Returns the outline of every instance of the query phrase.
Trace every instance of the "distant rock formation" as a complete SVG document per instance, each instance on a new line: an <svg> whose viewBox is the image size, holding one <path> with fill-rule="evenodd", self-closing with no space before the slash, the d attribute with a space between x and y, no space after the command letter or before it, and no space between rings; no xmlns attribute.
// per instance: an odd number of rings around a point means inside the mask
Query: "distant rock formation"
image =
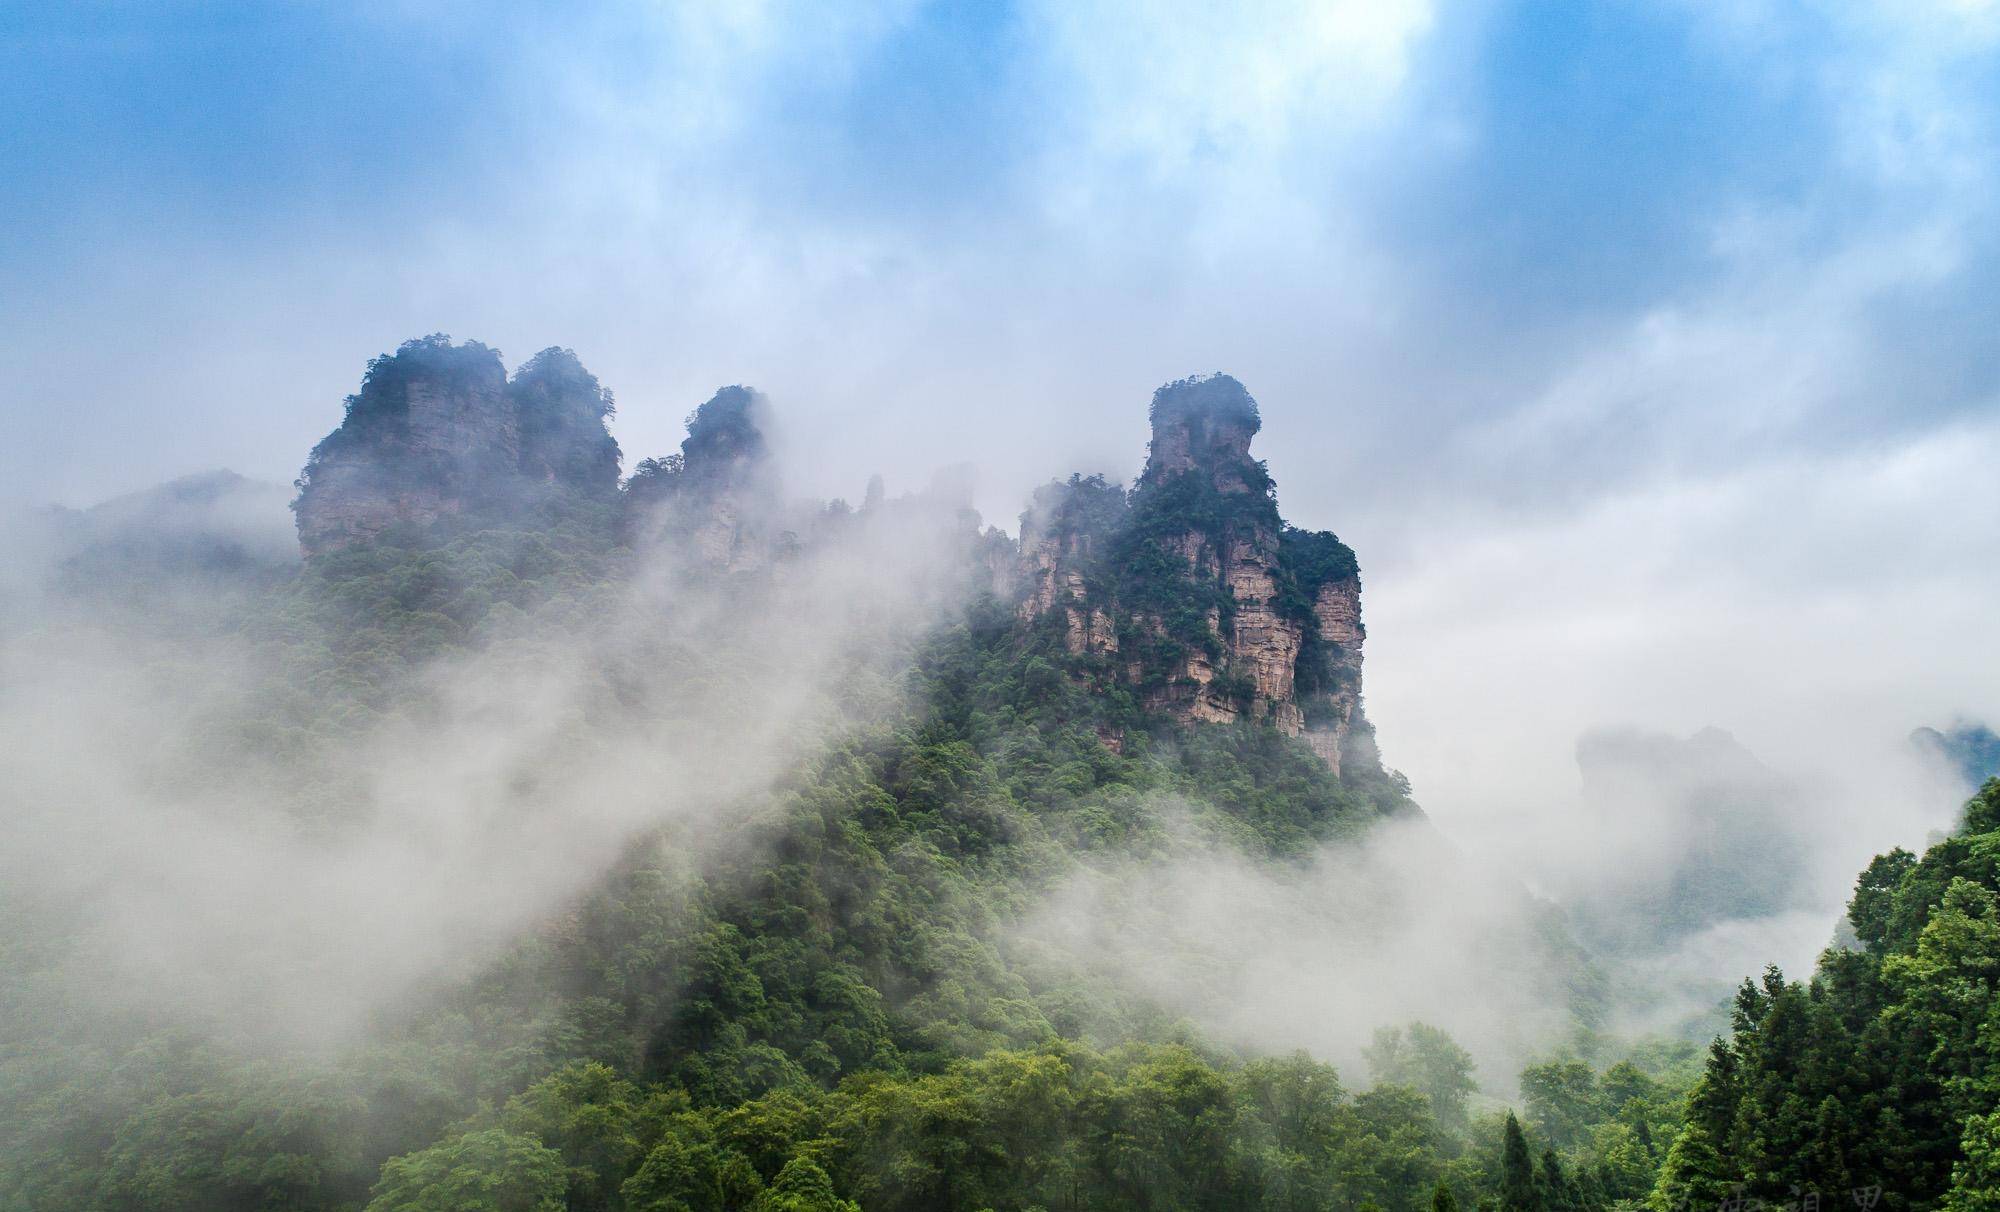
<svg viewBox="0 0 2000 1212"><path fill-rule="evenodd" d="M1261 424L1257 404L1237 380L1220 374L1170 382L1152 397L1150 458L1133 489L1082 476L1041 489L1024 516L1018 546L978 523L966 473L945 474L928 492L892 503L871 483L861 511L783 500L766 436L768 403L748 386L724 386L692 413L679 454L642 461L620 490L618 445L606 429L613 398L567 349L544 349L509 378L495 349L432 335L373 360L339 427L312 451L293 503L301 546L308 558L389 533L454 533L449 527L534 524L552 502L600 505L609 533L701 572L778 570L832 529L915 510L946 517L974 593L1010 594L1025 628L1054 627L1074 672L1183 724L1254 721L1303 740L1334 770L1381 769L1361 701L1364 630L1354 552L1332 534L1291 529L1280 517L1269 472L1249 451Z"/></svg>
<svg viewBox="0 0 2000 1212"><path fill-rule="evenodd" d="M553 346L538 353L516 371L506 390L519 432L519 473L530 480L565 488L596 499L609 499L619 491L622 451L605 426L616 410L612 393L584 368L573 351Z"/></svg>
<svg viewBox="0 0 2000 1212"><path fill-rule="evenodd" d="M180 478L81 510L53 507L0 517L0 540L11 556L0 570L0 614L7 599L48 592L142 603L145 610L159 610L170 596L167 587L211 592L225 587L263 584L292 574L298 563L298 551L286 505L291 494L285 485L252 480L225 469Z"/></svg>
<svg viewBox="0 0 2000 1212"><path fill-rule="evenodd" d="M1069 654L1096 661L1108 676L1137 688L1145 705L1187 723L1266 721L1286 735L1301 736L1337 771L1351 761L1378 762L1361 706L1362 628L1358 570L1352 551L1331 534L1295 530L1282 523L1266 468L1249 453L1260 424L1256 403L1240 383L1224 374L1166 384L1153 397L1151 456L1131 494L1098 478L1077 478L1041 489L1022 523L1022 619L1058 618Z"/></svg>
<svg viewBox="0 0 2000 1212"><path fill-rule="evenodd" d="M1916 728L1910 735L1909 743L1924 757L1936 763L1961 785L1968 796L1988 779L2000 776L2000 736L1984 723L1960 719L1944 731L1929 727Z"/></svg>
<svg viewBox="0 0 2000 1212"><path fill-rule="evenodd" d="M764 565L773 556L774 518L780 507L778 484L764 432L769 405L760 392L738 385L721 388L687 418L688 435L679 454L641 462L625 487L634 531L646 541L681 540L701 563L731 571L748 571Z"/></svg>
<svg viewBox="0 0 2000 1212"><path fill-rule="evenodd" d="M309 557L401 527L426 528L448 518L472 515L500 519L557 495L612 500L618 485L620 451L604 425L613 412L613 398L568 350L552 348L534 356L509 383L498 352L474 340L456 345L440 334L404 343L396 353L371 360L359 394L348 397L343 423L314 449L299 480L295 511L301 547Z"/></svg>
<svg viewBox="0 0 2000 1212"><path fill-rule="evenodd" d="M1575 751L1586 813L1574 840L1593 860L1567 876L1563 898L1582 937L1603 951L1635 956L1663 951L1722 923L1762 920L1802 906L1811 893L1802 880L1810 852L1811 802L1802 790L1761 762L1729 733L1711 726L1687 738L1628 730L1597 730L1580 737Z"/></svg>

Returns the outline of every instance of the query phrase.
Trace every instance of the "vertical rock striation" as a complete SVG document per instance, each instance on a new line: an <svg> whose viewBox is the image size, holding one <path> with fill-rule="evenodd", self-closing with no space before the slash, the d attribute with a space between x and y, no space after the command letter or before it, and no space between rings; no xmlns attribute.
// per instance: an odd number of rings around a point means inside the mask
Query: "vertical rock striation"
<svg viewBox="0 0 2000 1212"><path fill-rule="evenodd" d="M1110 658L1119 650L1114 620L1090 587L1086 573L1102 555L1104 544L1121 524L1126 508L1125 493L1099 476L1075 476L1066 484L1051 484L1037 491L1029 510L1021 516L1021 569L1014 580L1025 587L1026 596L1016 612L1026 622L1060 609L1065 629L1065 646L1072 655Z"/></svg>

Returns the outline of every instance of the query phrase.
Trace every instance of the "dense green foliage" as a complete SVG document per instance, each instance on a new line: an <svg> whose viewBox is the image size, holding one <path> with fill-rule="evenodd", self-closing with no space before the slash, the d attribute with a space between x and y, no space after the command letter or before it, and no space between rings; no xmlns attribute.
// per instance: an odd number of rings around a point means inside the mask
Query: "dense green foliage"
<svg viewBox="0 0 2000 1212"><path fill-rule="evenodd" d="M1886 1208L1983 1208L1993 1199L1993 1114L2000 1101L2000 910L2000 779L1969 803L1962 830L1918 858L1901 850L1877 858L1860 879L1849 915L1861 949L1828 951L1810 982L1787 982L1775 968L1737 994L1731 1038L1716 1041L1660 1180L1660 1201L1705 1203L1737 1191L1771 1201L1808 1189L1841 1198L1851 1191L1875 1191Z"/></svg>
<svg viewBox="0 0 2000 1212"><path fill-rule="evenodd" d="M1466 1126L1468 1100L1477 1090L1472 1056L1439 1029L1418 1021L1407 1028L1380 1028L1365 1056L1377 1084L1395 1084L1417 1090L1428 1098L1431 1110L1439 1125L1456 1130Z"/></svg>
<svg viewBox="0 0 2000 1212"><path fill-rule="evenodd" d="M1224 1065L1180 1045L1130 1046L1106 1055L1078 1045L1053 1043L1025 1051L1001 1050L914 1078L861 1075L824 1092L808 1087L768 1094L727 1107L704 1106L674 1094L645 1094L599 1065L564 1070L422 1153L393 1162L370 1208L378 1212L429 1208L430 1189L405 1182L405 1174L441 1175L468 1152L519 1142L495 1163L523 1167L523 1146L554 1141L570 1169L569 1208L709 1209L795 1206L837 1208L843 1191L863 1208L918 1211L989 1208L1307 1208L1377 1206L1388 1212L1417 1212L1444 1168L1435 1130L1417 1102L1390 1090L1346 1099L1332 1071L1303 1057ZM538 1170L517 1179L522 1199L545 1181Z"/></svg>

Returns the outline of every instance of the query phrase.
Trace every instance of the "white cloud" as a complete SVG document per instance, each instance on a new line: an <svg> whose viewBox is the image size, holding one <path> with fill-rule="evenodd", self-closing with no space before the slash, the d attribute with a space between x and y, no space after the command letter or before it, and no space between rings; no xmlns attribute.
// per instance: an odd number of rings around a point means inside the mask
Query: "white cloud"
<svg viewBox="0 0 2000 1212"><path fill-rule="evenodd" d="M1639 486L1542 520L1455 518L1423 529L1391 569L1368 580L1369 705L1389 761L1412 775L1417 795L1447 831L1481 852L1507 854L1524 870L1558 883L1564 865L1596 861L1567 847L1580 809L1571 745L1588 728L1625 724L1682 735L1719 725L1809 792L1818 899L1832 912L1867 856L1892 844L1921 844L1928 829L1949 823L1952 808L1912 765L1904 739L1911 727L1968 714L2000 719L2000 654L1986 621L2000 586L2000 535L1976 520L2000 516L2000 423L1988 420L1837 458L1795 457L1732 473Z"/></svg>
<svg viewBox="0 0 2000 1212"><path fill-rule="evenodd" d="M1216 161L1225 163L1295 151L1300 140L1366 123L1390 103L1406 78L1412 44L1431 27L1435 12L1428 0L1312 2L1305 0L1270 0L1246 5L1197 0L1165 5L1089 0L1083 3L1034 5L1027 23L1045 40L1054 109L1093 150L1143 171L1171 174Z"/></svg>
<svg viewBox="0 0 2000 1212"><path fill-rule="evenodd" d="M910 485L938 465L976 455L989 478L980 505L1005 521L1035 478L1078 470L1136 471L1150 387L1194 370L1230 369L1265 400L1270 453L1291 515L1354 541L1369 579L1371 695L1389 754L1452 823L1552 812L1574 786L1569 747L1582 727L1620 720L1681 732L1723 723L1773 763L1853 765L1809 740L1835 724L1865 744L1960 709L2000 711L1980 687L2000 684L1977 604L1992 601L1990 532L1991 428L1948 428L1991 399L1914 399L1923 361L1880 323L1910 304L1947 314L1977 305L1993 212L1992 4L1786 6L1682 6L1704 66L1797 93L1840 132L1831 160L1801 163L1798 188L1730 195L1655 294L1623 310L1463 318L1506 309L1443 267L1411 268L1427 237L1368 213L1365 179L1431 153L1410 121L1413 99L1451 93L1451 122L1480 123L1468 74L1484 66L1465 23L1508 20L1479 3L1027 4L991 52L1010 129L995 173L967 217L919 197L877 207L838 193L884 168L865 159L808 169L786 159L804 118L832 113L918 9L770 3L619 6L592 16L496 17L514 105L541 114L513 133L520 157L477 213L414 212L399 227L183 247L116 232L78 259L59 296L22 303L2 356L16 390L0 445L16 452L0 492L82 499L220 463L288 479L374 351L435 328L497 343L515 360L553 341L573 346L621 398L620 436L633 459L673 448L683 413L724 381L765 386L796 443L800 490L851 494L872 469ZM476 18L464 9L425 25L430 38Z"/></svg>

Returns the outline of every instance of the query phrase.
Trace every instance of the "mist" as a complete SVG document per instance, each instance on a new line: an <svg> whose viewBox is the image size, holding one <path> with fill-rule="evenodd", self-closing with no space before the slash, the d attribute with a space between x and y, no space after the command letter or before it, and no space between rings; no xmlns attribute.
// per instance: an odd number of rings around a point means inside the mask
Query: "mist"
<svg viewBox="0 0 2000 1212"><path fill-rule="evenodd" d="M1968 522L2000 511L1988 468L2000 449L2000 431L1988 421L1826 464L1802 459L1761 472L1706 476L1703 483L1631 490L1598 505L1523 525L1485 519L1390 556L1394 566L1370 579L1372 710L1390 762L1411 775L1418 798L1446 831L1476 852L1494 855L1558 900L1588 883L1638 881L1671 865L1675 842L1644 837L1608 803L1588 803L1576 743L1608 728L1687 739L1710 727L1726 732L1785 789L1771 804L1775 826L1798 842L1794 910L1812 909L1817 928L1780 927L1764 958L1800 972L1832 937L1856 874L1872 854L1896 845L1919 849L1931 833L1952 827L1969 787L1940 773L1908 743L1912 727L1999 711L1981 617L1996 590L1991 529ZM1668 781L1633 794L1657 802L1676 794Z"/></svg>
<svg viewBox="0 0 2000 1212"><path fill-rule="evenodd" d="M1167 862L1077 875L1020 932L1253 1052L1306 1048L1353 1063L1375 1029L1418 1019L1443 1026L1473 1050L1497 1091L1526 1060L1572 1039L1576 1024L1547 951L1551 918L1564 912L1605 964L1612 1029L1676 1033L1707 1022L1731 985L1772 961L1801 972L1834 937L1854 874L1871 853L1950 826L1963 792L1906 743L1908 726L1984 702L1976 675L1911 691L1866 655L1900 649L1913 666L1946 665L1964 652L1984 536L1937 522L1989 509L1992 432L1974 427L1891 462L1857 461L1849 480L1810 496L1797 472L1530 525L1494 524L1364 565L1371 638L1368 700L1388 762L1409 774L1432 823L1388 826L1357 849L1330 848L1295 870L1190 850ZM671 828L692 851L711 844L813 746L893 709L898 664L964 597L946 573L970 526L961 511L982 475L961 463L899 509L867 511L758 596L688 573L672 549L646 548L614 597L497 621L476 646L408 669L388 711L327 747L273 754L230 740L289 673L269 638L238 631L233 594L175 573L145 586L151 610L52 591L89 573L135 577L188 550L296 576L283 489L207 476L82 512L37 513L13 527L4 709L9 780L24 805L6 882L20 904L83 914L76 986L275 1044L351 1044L369 1019L415 989L467 975L600 876L642 832ZM1713 882L1705 916L1637 941L1615 923L1657 917L1659 890L1690 871L1690 835L1719 821L1774 866L1767 897ZM1666 750L1593 781L1578 754L1621 734ZM1833 534L1845 559L1841 597L1792 610L1822 579L1812 547ZM1730 727L1726 762L1672 756L1687 736L1720 723ZM803 456L798 434L778 423L771 448L788 469ZM1795 502L1781 523L1762 504L1776 490ZM626 710L602 709L608 685Z"/></svg>
<svg viewBox="0 0 2000 1212"><path fill-rule="evenodd" d="M1119 5L1018 6L966 25L914 4L868 12L613 7L588 17L511 8L477 23L451 7L272 14L173 31L134 13L89 36L29 15L8 51L25 138L5 197L39 236L2 264L0 500L81 505L218 465L286 482L367 353L428 330L480 336L517 355L555 333L622 394L616 434L634 459L672 448L684 402L748 376L788 403L779 456L796 491L832 497L875 470L900 487L976 455L974 503L988 519L1012 519L1035 484L1079 470L1130 479L1145 433L1136 405L1150 386L1196 371L1230 370L1266 403L1268 459L1295 523L1333 529L1360 552L1372 634L1369 700L1387 755L1447 833L1557 889L1588 863L1575 743L1597 728L1687 735L1718 726L1809 793L1817 896L1830 922L1859 862L1949 822L1955 806L1904 768L1910 728L2000 716L2000 651L1984 622L1996 551L1990 474L2000 370L1973 320L1995 283L1991 12L1947 3L1721 13L1668 2L1595 18L1566 73L1520 64L1553 17L1531 5L1402 3L1319 14L1283 2L1150 26ZM192 75L263 102L157 132L118 115L168 111ZM1626 126L1592 124L1613 95Z"/></svg>
<svg viewBox="0 0 2000 1212"><path fill-rule="evenodd" d="M1222 846L1191 824L1184 804L1150 804L1171 842L1152 857L1082 869L1024 919L1012 942L1047 963L1076 966L1213 1038L1256 1055L1280 1055L1304 1049L1358 1078L1367 1072L1362 1053L1378 1030L1420 1021L1442 1028L1475 1056L1480 1082L1492 1093L1508 1095L1523 1063L1577 1044L1594 1017L1594 977L1563 935L1558 909L1531 897L1505 870L1471 859L1421 819L1386 821L1355 842L1323 846L1296 863L1273 866Z"/></svg>
<svg viewBox="0 0 2000 1212"><path fill-rule="evenodd" d="M36 592L17 596L0 652L0 780L8 789L8 835L0 875L10 910L68 943L56 962L73 1005L166 1017L238 1046L329 1052L359 1043L369 1022L415 993L466 979L603 877L629 842L660 832L693 860L747 840L741 824L803 754L896 708L903 662L964 591L950 564L967 535L953 503L916 495L861 514L754 590L688 566L672 546L644 548L624 576L584 601L559 597L530 612L500 609L471 646L444 651L396 673L387 701L346 726L293 741L258 727L294 694L322 712L341 710L336 689L293 682L313 668L309 638L246 627L247 592L148 564L138 570L139 601L52 588L106 570L103 552L143 538L158 555L175 535L226 520L254 536L290 526L286 493L244 483L217 500L136 519L118 502L85 516L93 544L46 542ZM9 567L33 568L31 552L13 544Z"/></svg>

